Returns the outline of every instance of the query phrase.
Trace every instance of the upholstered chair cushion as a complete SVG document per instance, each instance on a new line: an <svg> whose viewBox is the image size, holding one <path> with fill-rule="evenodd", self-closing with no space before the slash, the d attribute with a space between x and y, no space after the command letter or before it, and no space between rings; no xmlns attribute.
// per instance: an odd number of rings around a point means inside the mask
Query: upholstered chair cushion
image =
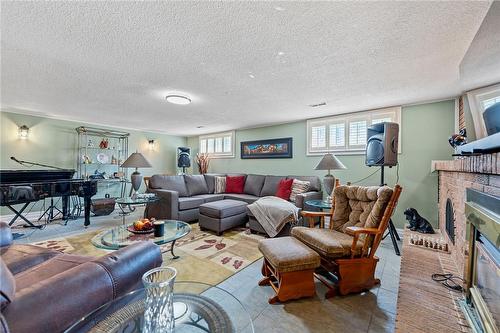
<svg viewBox="0 0 500 333"><path fill-rule="evenodd" d="M192 196L202 194L208 194L209 190L204 176L202 175L184 175L186 186L188 190L189 195Z"/></svg>
<svg viewBox="0 0 500 333"><path fill-rule="evenodd" d="M353 237L344 233L329 229L323 229L304 227L294 227L291 231L292 236L320 254L325 257L333 259L342 258L351 256L351 248ZM363 245L363 241L357 241L356 248L354 255L357 256L361 254Z"/></svg>
<svg viewBox="0 0 500 333"><path fill-rule="evenodd" d="M261 191L266 177L263 175L257 175L249 174L251 175L247 175L244 187L244 193L256 196L260 196Z"/></svg>
<svg viewBox="0 0 500 333"><path fill-rule="evenodd" d="M154 175L150 178L149 185L150 189L162 189L174 191L178 192L179 197L184 197L189 195L186 184L185 183L184 176L180 175L175 176Z"/></svg>
<svg viewBox="0 0 500 333"><path fill-rule="evenodd" d="M335 208L333 218L333 229L340 232L345 232L347 227L352 226L371 228L377 228L381 222L384 211L392 195L393 191L390 187L385 186L381 187L375 186L370 187L354 186L338 186L334 191Z"/></svg>
<svg viewBox="0 0 500 333"><path fill-rule="evenodd" d="M280 273L305 270L317 268L320 264L320 259L319 255L301 242L291 237L280 237L278 238L270 238L259 241L258 248L271 265Z"/></svg>

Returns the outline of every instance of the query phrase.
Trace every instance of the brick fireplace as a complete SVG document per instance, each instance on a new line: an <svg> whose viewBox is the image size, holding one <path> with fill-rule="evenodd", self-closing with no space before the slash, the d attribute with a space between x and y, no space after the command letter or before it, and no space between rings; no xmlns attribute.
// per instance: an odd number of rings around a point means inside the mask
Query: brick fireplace
<svg viewBox="0 0 500 333"><path fill-rule="evenodd" d="M457 270L464 276L467 267L468 245L466 238L466 228L465 207L466 189L471 188L498 196L500 196L500 153L494 153L477 156L465 157L458 159L447 161L432 161L433 170L439 171L439 228L444 238L448 242L451 255L457 266Z"/></svg>

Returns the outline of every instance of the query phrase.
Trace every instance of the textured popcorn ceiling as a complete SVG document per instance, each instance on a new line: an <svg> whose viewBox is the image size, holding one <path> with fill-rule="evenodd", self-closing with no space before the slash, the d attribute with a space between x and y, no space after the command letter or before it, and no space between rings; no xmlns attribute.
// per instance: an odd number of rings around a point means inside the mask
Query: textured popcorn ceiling
<svg viewBox="0 0 500 333"><path fill-rule="evenodd" d="M23 112L124 127L187 135L290 121L339 113L450 97L462 91L459 79L459 65L490 6L489 2L166 2L1 2L1 108L5 111ZM170 91L186 92L194 102L186 107L166 103L163 95ZM314 108L307 106L325 101L328 105Z"/></svg>

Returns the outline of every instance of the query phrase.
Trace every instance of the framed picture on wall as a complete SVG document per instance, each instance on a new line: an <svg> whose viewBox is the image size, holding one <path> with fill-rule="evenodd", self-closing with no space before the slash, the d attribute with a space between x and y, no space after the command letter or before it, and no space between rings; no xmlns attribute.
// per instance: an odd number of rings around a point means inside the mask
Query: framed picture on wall
<svg viewBox="0 0 500 333"><path fill-rule="evenodd" d="M289 138L268 139L264 140L250 141L241 142L241 159L252 159L275 158L293 158L293 148L292 146L293 138Z"/></svg>

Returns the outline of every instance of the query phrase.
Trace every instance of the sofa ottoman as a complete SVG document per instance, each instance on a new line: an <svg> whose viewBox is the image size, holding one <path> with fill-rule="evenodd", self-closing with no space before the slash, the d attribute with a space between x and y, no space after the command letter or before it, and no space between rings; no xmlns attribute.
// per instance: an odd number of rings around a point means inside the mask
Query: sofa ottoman
<svg viewBox="0 0 500 333"><path fill-rule="evenodd" d="M227 199L203 204L199 208L199 225L201 230L210 230L215 232L219 235L221 235L223 231L230 229L237 226L244 225L247 221L247 203L242 201Z"/></svg>

